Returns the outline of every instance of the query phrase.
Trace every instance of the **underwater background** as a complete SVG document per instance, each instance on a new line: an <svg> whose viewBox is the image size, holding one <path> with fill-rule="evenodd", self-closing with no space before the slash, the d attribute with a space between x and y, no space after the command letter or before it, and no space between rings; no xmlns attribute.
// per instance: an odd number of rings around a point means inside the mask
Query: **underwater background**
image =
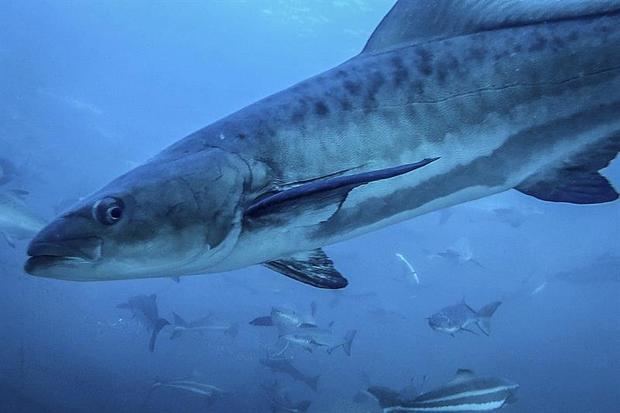
<svg viewBox="0 0 620 413"><path fill-rule="evenodd" d="M450 380L458 368L468 368L481 375L505 377L519 384L518 401L504 409L509 412L618 413L620 404L620 211L617 203L588 206L548 204L512 191L428 215L325 249L351 281L344 291L316 290L258 266L229 273L171 279L78 283L31 277L22 271L27 241L17 241L13 247L0 241L0 312L2 319L0 346L0 412L271 412L265 387L276 380L287 388L292 400L311 400L310 412L378 412L376 404L355 396L373 383L399 389L411 384L425 392ZM27 191L24 202L37 215L49 220L72 203L149 158L174 141L250 103L336 65L357 54L394 1L384 0L111 1L10 1L0 1L0 157L13 163L19 173L0 189ZM285 349L297 368L309 376L320 376L317 390L268 368L259 360L281 349L276 330L249 324L255 318L269 314L273 306L291 308L307 314L314 302L317 321L339 337L356 329L350 357L343 351ZM234 335L213 331L170 339L171 326L163 328L154 352L148 352L149 333L120 304L135 296L156 294L160 316L173 321L173 312L191 321L208 315L238 329ZM453 336L431 330L426 317L463 301L477 309L493 301L503 301L493 318L490 336L461 332ZM207 402L199 395L168 387L153 391L152 383L189 377L225 390L220 400ZM616 186L620 179L620 164L616 161L604 172ZM415 268L415 278L399 254Z"/></svg>

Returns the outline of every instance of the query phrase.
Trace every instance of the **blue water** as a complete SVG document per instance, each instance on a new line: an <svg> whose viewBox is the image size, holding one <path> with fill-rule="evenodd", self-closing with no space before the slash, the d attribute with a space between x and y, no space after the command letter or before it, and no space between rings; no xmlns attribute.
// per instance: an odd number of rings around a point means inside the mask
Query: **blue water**
<svg viewBox="0 0 620 413"><path fill-rule="evenodd" d="M311 399L310 412L375 412L376 406L353 403L353 396L373 383L399 389L414 381L424 392L449 381L458 367L472 369L481 375L505 377L521 385L517 402L504 410L508 412L615 413L620 403L620 282L612 281L562 282L553 277L557 272L578 272L606 256L620 256L620 210L617 203L589 206L543 203L514 191L454 208L446 223L437 212L325 249L351 282L343 293L314 289L257 266L230 273L183 278L179 284L167 279L79 283L32 277L22 271L27 241L22 239L13 249L0 239L0 332L0 412L271 412L261 386L276 379L287 386L293 400ZM355 55L392 4L392 0L266 0L190 2L114 1L99 2L21 1L0 1L0 156L17 164L21 173L8 186L29 191L26 204L39 215L51 220L62 204L88 194L152 156L176 140L252 102L331 67ZM302 371L320 377L318 392L260 366L259 359L276 346L277 334L273 329L250 326L248 321L269 313L272 306L289 306L305 312L316 301L319 325L333 324L334 335L358 329L350 358L342 352L287 350ZM209 313L241 327L235 339L216 332L169 340L169 330L163 330L154 353L147 352L148 333L116 305L137 294L157 294L160 315L171 320L173 311L193 320ZM455 337L430 330L425 318L445 306L464 300L476 309L496 299L504 302L493 318L490 337L459 332ZM229 394L209 406L198 396L165 388L146 398L153 381L192 376L224 389ZM464 243L481 265L437 259L433 254ZM528 212L517 228L501 221L493 210L499 206ZM421 284L406 278L407 269L394 254L403 253L415 267ZM617 161L604 172L612 182L620 183L620 165ZM596 269L618 274L620 267Z"/></svg>

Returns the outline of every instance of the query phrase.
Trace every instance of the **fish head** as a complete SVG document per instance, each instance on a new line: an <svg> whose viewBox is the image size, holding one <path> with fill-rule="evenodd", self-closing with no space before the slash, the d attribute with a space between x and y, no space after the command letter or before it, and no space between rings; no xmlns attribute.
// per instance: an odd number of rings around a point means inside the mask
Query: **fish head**
<svg viewBox="0 0 620 413"><path fill-rule="evenodd" d="M227 256L236 244L241 228L241 198L248 167L235 155L215 149L175 158L156 159L120 177L93 195L86 198L52 222L35 236L27 250L30 257L25 266L27 272L34 275L68 280L83 281L175 276L204 272Z"/></svg>
<svg viewBox="0 0 620 413"><path fill-rule="evenodd" d="M453 332L458 330L458 326L454 322L445 312L439 312L434 314L428 318L428 324L433 330L447 332Z"/></svg>

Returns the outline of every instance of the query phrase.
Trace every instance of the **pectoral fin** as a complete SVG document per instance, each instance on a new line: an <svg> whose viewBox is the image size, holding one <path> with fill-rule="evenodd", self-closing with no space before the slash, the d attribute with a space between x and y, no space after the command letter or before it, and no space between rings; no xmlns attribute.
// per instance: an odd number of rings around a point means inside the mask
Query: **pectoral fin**
<svg viewBox="0 0 620 413"><path fill-rule="evenodd" d="M322 249L318 249L308 252L295 254L294 256L270 262L264 263L266 267L298 281L315 287L329 289L338 289L346 287L348 282L334 266L333 262L325 253Z"/></svg>
<svg viewBox="0 0 620 413"><path fill-rule="evenodd" d="M0 233L6 242L11 248L15 248L16 247L15 240L8 234L4 232L0 232Z"/></svg>
<svg viewBox="0 0 620 413"><path fill-rule="evenodd" d="M402 175L423 167L440 158L429 158L415 163L402 165L395 167L354 174L328 177L303 183L286 190L268 194L258 198L246 208L245 215L247 219L259 219L266 216L279 215L315 215L319 222L329 219L338 209L345 200L350 191L357 187L373 182L383 180Z"/></svg>

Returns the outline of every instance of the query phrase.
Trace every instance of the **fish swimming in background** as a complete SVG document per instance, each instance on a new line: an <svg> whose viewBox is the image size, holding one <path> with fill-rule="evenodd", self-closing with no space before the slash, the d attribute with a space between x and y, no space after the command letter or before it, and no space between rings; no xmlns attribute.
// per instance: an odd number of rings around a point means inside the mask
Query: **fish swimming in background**
<svg viewBox="0 0 620 413"><path fill-rule="evenodd" d="M159 317L157 302L157 297L154 293L150 295L140 295L129 298L126 303L117 304L117 308L129 310L134 318L150 332L152 333L149 341L149 351L153 352L155 348L156 340L159 333L164 327L170 324L167 320Z"/></svg>
<svg viewBox="0 0 620 413"><path fill-rule="evenodd" d="M277 357L269 356L259 360L260 364L268 368L273 372L287 375L293 379L301 382L305 384L316 392L318 388L318 381L320 377L319 375L314 376L306 375L294 366L291 359L286 357Z"/></svg>
<svg viewBox="0 0 620 413"><path fill-rule="evenodd" d="M189 379L182 379L166 381L162 381L156 380L153 384L147 396L147 401L149 400L154 390L164 388L169 388L197 395L207 401L207 405L209 406L218 399L225 395L225 391L213 385L200 382L193 378Z"/></svg>
<svg viewBox="0 0 620 413"><path fill-rule="evenodd" d="M312 403L310 400L306 400L298 402L292 402L289 397L284 387L277 381L270 385L261 385L271 405L272 413L306 413Z"/></svg>
<svg viewBox="0 0 620 413"><path fill-rule="evenodd" d="M367 391L377 399L384 413L427 412L456 412L471 413L481 411L494 411L516 401L515 393L520 386L505 379L492 377L482 378L477 376L470 370L461 369L457 371L455 379L444 386L411 399L404 399L399 392L383 387L370 387Z"/></svg>
<svg viewBox="0 0 620 413"><path fill-rule="evenodd" d="M429 258L434 259L441 259L450 262L454 265L470 263L474 264L479 267L484 268L484 266L475 258L469 241L465 238L460 238L455 244L444 251L442 251L429 255Z"/></svg>
<svg viewBox="0 0 620 413"><path fill-rule="evenodd" d="M270 315L257 317L250 322L251 325L258 326L276 326L280 332L288 331L297 328L318 327L315 319L317 308L316 302L311 302L310 314L304 315L297 312L289 308L283 307L273 307L271 311Z"/></svg>
<svg viewBox="0 0 620 413"><path fill-rule="evenodd" d="M9 246L15 247L16 240L30 239L36 235L46 224L44 220L33 214L23 199L29 194L25 191L19 190L11 190L4 192L0 192L0 237L4 239Z"/></svg>
<svg viewBox="0 0 620 413"><path fill-rule="evenodd" d="M30 274L68 280L85 281L177 276L228 271L258 264L314 287L337 289L348 283L322 248L433 211L513 189L543 201L596 205L618 199L618 191L598 172L610 164L620 149L620 48L620 0L509 1L503 0L399 0L377 27L360 54L334 68L248 106L188 136L75 205L42 230L30 244L25 270Z"/></svg>
<svg viewBox="0 0 620 413"><path fill-rule="evenodd" d="M207 316L190 322L186 321L176 313L173 313L174 322L172 328L170 339L174 339L178 338L183 334L188 332L193 333L201 333L219 331L230 337L234 338L238 335L239 329L239 323L222 323L214 322L211 316Z"/></svg>
<svg viewBox="0 0 620 413"><path fill-rule="evenodd" d="M327 353L329 354L341 347L347 356L351 356L351 349L353 341L357 333L357 330L351 330L346 333L344 337L340 338L334 335L331 329L327 329L315 327L308 327L295 329L281 334L280 339L285 342L285 349L291 344L299 346L310 352L317 348L322 347L326 348Z"/></svg>
<svg viewBox="0 0 620 413"><path fill-rule="evenodd" d="M551 281L560 281L573 284L595 284L620 283L620 256L611 254L604 254L593 259L582 265L577 266L571 269L554 274L548 279Z"/></svg>
<svg viewBox="0 0 620 413"><path fill-rule="evenodd" d="M4 185L12 181L16 177L17 173L17 169L13 163L9 160L4 158L0 158L0 186Z"/></svg>
<svg viewBox="0 0 620 413"><path fill-rule="evenodd" d="M468 328L471 324L476 324L481 331L486 335L490 335L490 322L491 318L501 304L499 300L483 307L477 312L464 302L455 305L446 307L428 318L429 325L433 330L448 333L454 337L455 333L463 331L474 333L474 331Z"/></svg>

